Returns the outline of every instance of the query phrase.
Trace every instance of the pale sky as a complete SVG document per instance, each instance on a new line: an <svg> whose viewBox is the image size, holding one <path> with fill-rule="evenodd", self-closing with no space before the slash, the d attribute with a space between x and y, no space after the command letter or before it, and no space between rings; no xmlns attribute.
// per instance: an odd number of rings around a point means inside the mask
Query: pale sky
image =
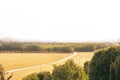
<svg viewBox="0 0 120 80"><path fill-rule="evenodd" d="M24 40L31 40L50 41L69 41L73 42L90 41L104 41L115 40L120 39L120 0L0 0L0 39L8 37Z"/></svg>

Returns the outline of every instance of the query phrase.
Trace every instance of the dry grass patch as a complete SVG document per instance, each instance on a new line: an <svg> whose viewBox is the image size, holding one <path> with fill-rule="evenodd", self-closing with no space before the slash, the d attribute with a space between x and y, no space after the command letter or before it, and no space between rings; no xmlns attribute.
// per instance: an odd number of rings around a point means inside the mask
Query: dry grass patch
<svg viewBox="0 0 120 80"><path fill-rule="evenodd" d="M94 54L94 52L79 52L79 54L78 52L76 56L72 58L75 62L75 63L79 65L84 66L84 63L87 61L91 60Z"/></svg>

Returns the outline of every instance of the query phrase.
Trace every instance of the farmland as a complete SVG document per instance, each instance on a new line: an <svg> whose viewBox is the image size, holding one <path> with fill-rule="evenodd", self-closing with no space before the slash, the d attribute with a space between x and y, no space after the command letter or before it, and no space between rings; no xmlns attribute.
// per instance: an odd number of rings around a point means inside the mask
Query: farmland
<svg viewBox="0 0 120 80"><path fill-rule="evenodd" d="M63 53L65 54L61 53L63 54L59 53L60 54L56 53L58 54L52 53L43 53L39 54L35 53L28 53L22 54L24 53L20 54L22 53L17 54L19 53L13 53L9 54L5 53L5 54L3 53L1 54L0 55L0 63L3 64L5 70L9 70L14 69L26 67L33 66L37 65L50 63L64 58L69 56L73 54ZM37 66L33 68L19 71L13 73L13 75L14 75L12 79L14 80L18 79L16 80L21 80L21 78L29 74L34 72L47 71L51 71L53 69L52 64L48 64L50 65L38 66ZM77 55L71 58L79 65L82 65L83 67L83 65L86 60L90 60L92 58L93 54L93 52L80 52L82 53L77 53ZM59 64L63 64L65 62L60 62L62 63L57 63L59 66Z"/></svg>
<svg viewBox="0 0 120 80"><path fill-rule="evenodd" d="M54 61L64 58L72 54L66 54L68 53L64 54L60 54L59 52L59 54L53 53L55 54L47 53L39 53L41 54L37 53L21 53L23 54L19 53L11 53L9 54L5 53L1 53L0 56L0 64L2 64L3 65L5 70L9 70L19 68L31 66L36 65L38 65L51 62Z"/></svg>

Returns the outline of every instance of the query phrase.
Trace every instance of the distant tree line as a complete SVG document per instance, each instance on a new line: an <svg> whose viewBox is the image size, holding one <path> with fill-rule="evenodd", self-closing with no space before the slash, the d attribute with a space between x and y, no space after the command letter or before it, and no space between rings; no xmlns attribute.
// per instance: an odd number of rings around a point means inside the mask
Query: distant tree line
<svg viewBox="0 0 120 80"><path fill-rule="evenodd" d="M16 43L18 44L12 43L6 43L1 45L0 46L0 52L56 52L69 53L74 51L74 48L66 46L64 47L65 46L57 47L53 47L51 48L52 47L48 47L46 48L47 47L42 47L38 45L32 44L23 45L25 44L20 44Z"/></svg>
<svg viewBox="0 0 120 80"><path fill-rule="evenodd" d="M35 43L29 42L29 43L13 42L3 42L5 43L0 43L0 52L55 52L66 53L70 53L74 51L81 52L88 52L104 48L110 46L114 45L115 44L107 43L39 43L35 42L37 43L33 42Z"/></svg>

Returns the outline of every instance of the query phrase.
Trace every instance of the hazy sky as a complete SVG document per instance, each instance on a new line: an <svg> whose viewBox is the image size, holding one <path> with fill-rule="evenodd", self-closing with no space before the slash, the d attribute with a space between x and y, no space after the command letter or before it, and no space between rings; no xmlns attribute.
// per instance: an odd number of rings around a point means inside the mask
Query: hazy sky
<svg viewBox="0 0 120 80"><path fill-rule="evenodd" d="M86 41L111 40L115 40L119 38L120 38L120 0L0 0L0 40L1 38L10 37L20 39L27 40L56 41Z"/></svg>

